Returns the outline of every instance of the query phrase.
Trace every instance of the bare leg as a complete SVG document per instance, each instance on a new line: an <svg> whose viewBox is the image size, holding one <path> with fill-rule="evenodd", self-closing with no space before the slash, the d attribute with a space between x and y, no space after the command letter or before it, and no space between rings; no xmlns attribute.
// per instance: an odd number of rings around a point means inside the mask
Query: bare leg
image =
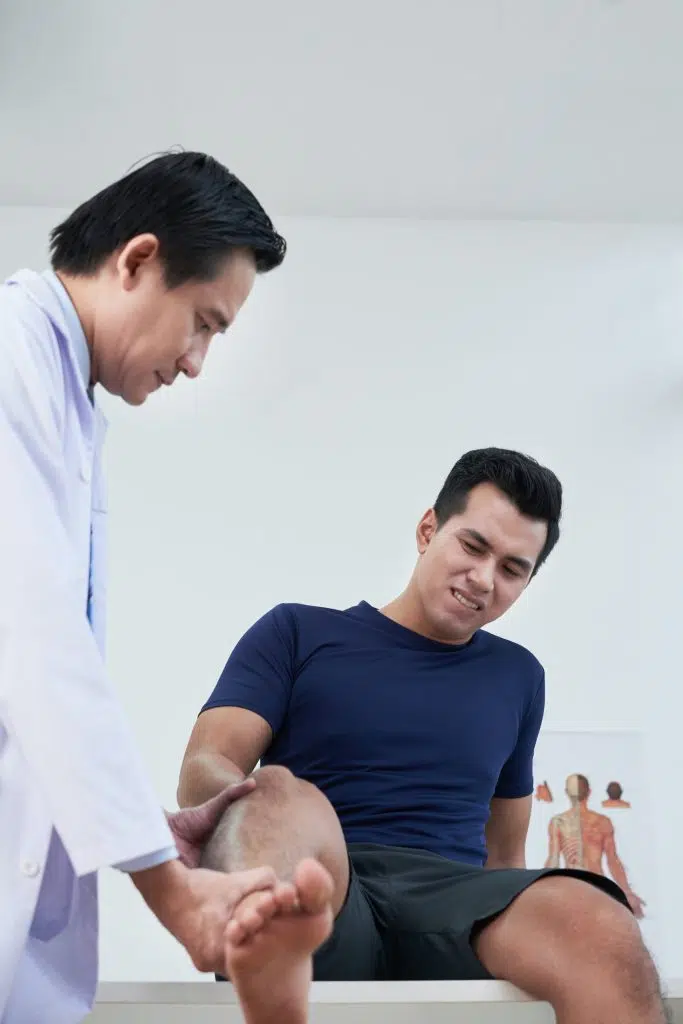
<svg viewBox="0 0 683 1024"><path fill-rule="evenodd" d="M202 853L201 866L227 872L265 865L272 867L279 879L292 880L297 866L304 858L315 858L326 868L333 880L332 908L335 916L344 903L349 881L348 857L343 833L336 813L327 799L317 787L295 777L288 769L278 766L269 766L257 770L252 776L256 783L255 790L227 809Z"/></svg>
<svg viewBox="0 0 683 1024"><path fill-rule="evenodd" d="M250 920L253 901L247 899L236 909L234 918L228 929L228 945L226 957L230 977L239 998L247 1024L305 1024L308 1019L308 997L312 975L312 953L329 936L333 918L329 900L332 892L331 877L316 860L303 860L296 869L290 897L281 895L277 901L277 910L272 917L259 913L260 921Z"/></svg>
<svg viewBox="0 0 683 1024"><path fill-rule="evenodd" d="M552 876L540 880L519 896L507 910L479 933L474 942L475 951L493 977L509 981L534 996L552 1004L559 1024L666 1024L667 1017L655 968L642 940L638 926L632 915L612 898L584 882L570 877Z"/></svg>
<svg viewBox="0 0 683 1024"><path fill-rule="evenodd" d="M247 1024L305 1024L308 1018L307 1005L312 972L312 954L330 934L333 916L343 904L348 884L348 860L341 827L329 802L315 787L294 777L288 770L272 766L255 772L256 790L228 809L203 853L201 865L224 871L234 871L250 865L269 864L280 878L290 882L279 887L271 901L247 897L236 909L228 931L227 970L239 997Z"/></svg>

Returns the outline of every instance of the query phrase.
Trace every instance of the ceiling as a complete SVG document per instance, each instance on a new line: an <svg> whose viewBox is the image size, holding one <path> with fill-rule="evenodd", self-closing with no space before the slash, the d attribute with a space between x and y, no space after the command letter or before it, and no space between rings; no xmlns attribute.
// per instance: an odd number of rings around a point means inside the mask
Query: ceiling
<svg viewBox="0 0 683 1024"><path fill-rule="evenodd" d="M209 150L242 176L272 213L283 215L664 220L683 219L683 2L679 0L419 0L190 0L1 0L0 5L0 203L72 206L122 173L142 157L175 145Z"/></svg>

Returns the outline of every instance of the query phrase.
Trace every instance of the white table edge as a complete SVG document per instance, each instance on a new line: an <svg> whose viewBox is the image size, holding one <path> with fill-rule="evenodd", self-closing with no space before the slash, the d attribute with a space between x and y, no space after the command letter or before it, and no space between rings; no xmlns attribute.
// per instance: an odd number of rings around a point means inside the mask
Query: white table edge
<svg viewBox="0 0 683 1024"><path fill-rule="evenodd" d="M312 984L311 1004L429 1003L447 1003L472 1004L534 1001L529 996L508 983L495 981L418 981L414 982L320 982ZM102 982L98 986L97 1004L110 1004L114 1003L204 1005L233 1004L237 1001L232 986L226 983L188 982ZM667 999L683 999L683 979L676 979L664 984L664 994Z"/></svg>

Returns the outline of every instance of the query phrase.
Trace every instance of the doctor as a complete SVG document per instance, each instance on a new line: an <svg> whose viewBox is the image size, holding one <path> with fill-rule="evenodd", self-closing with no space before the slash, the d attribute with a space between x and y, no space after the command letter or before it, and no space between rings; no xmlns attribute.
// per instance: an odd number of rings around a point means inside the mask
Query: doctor
<svg viewBox="0 0 683 1024"><path fill-rule="evenodd" d="M75 1024L90 1012L97 982L97 871L108 865L127 872L154 914L186 948L198 969L225 971L225 934L233 910L248 893L271 913L283 888L269 868L223 875L197 868L200 845L230 801L251 790L253 783L229 788L208 806L168 816L160 808L120 704L103 668L104 600L103 539L106 505L100 462L105 423L92 391L96 383L135 406L182 374L198 376L212 336L228 329L251 291L256 274L280 265L286 245L251 192L218 162L200 153L179 153L156 158L84 203L51 233L52 272L19 271L0 288L0 916L0 1020L5 1024Z"/></svg>

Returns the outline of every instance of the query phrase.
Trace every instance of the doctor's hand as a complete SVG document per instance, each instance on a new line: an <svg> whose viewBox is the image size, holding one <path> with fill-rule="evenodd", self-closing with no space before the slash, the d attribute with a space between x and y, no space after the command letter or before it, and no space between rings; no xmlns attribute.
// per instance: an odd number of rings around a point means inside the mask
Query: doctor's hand
<svg viewBox="0 0 683 1024"><path fill-rule="evenodd" d="M248 778L225 789L214 797L202 804L194 807L189 807L173 813L166 812L166 817L173 836L180 859L187 867L194 868L198 867L202 848L212 833L226 809L232 804L253 790L256 784L254 778Z"/></svg>
<svg viewBox="0 0 683 1024"><path fill-rule="evenodd" d="M130 874L134 883L156 917L186 949L194 965L199 971L225 974L226 929L235 907L243 897L252 892L274 890L277 884L274 871L266 867L228 873L216 872L201 868L188 869L180 860L172 860L156 867Z"/></svg>

